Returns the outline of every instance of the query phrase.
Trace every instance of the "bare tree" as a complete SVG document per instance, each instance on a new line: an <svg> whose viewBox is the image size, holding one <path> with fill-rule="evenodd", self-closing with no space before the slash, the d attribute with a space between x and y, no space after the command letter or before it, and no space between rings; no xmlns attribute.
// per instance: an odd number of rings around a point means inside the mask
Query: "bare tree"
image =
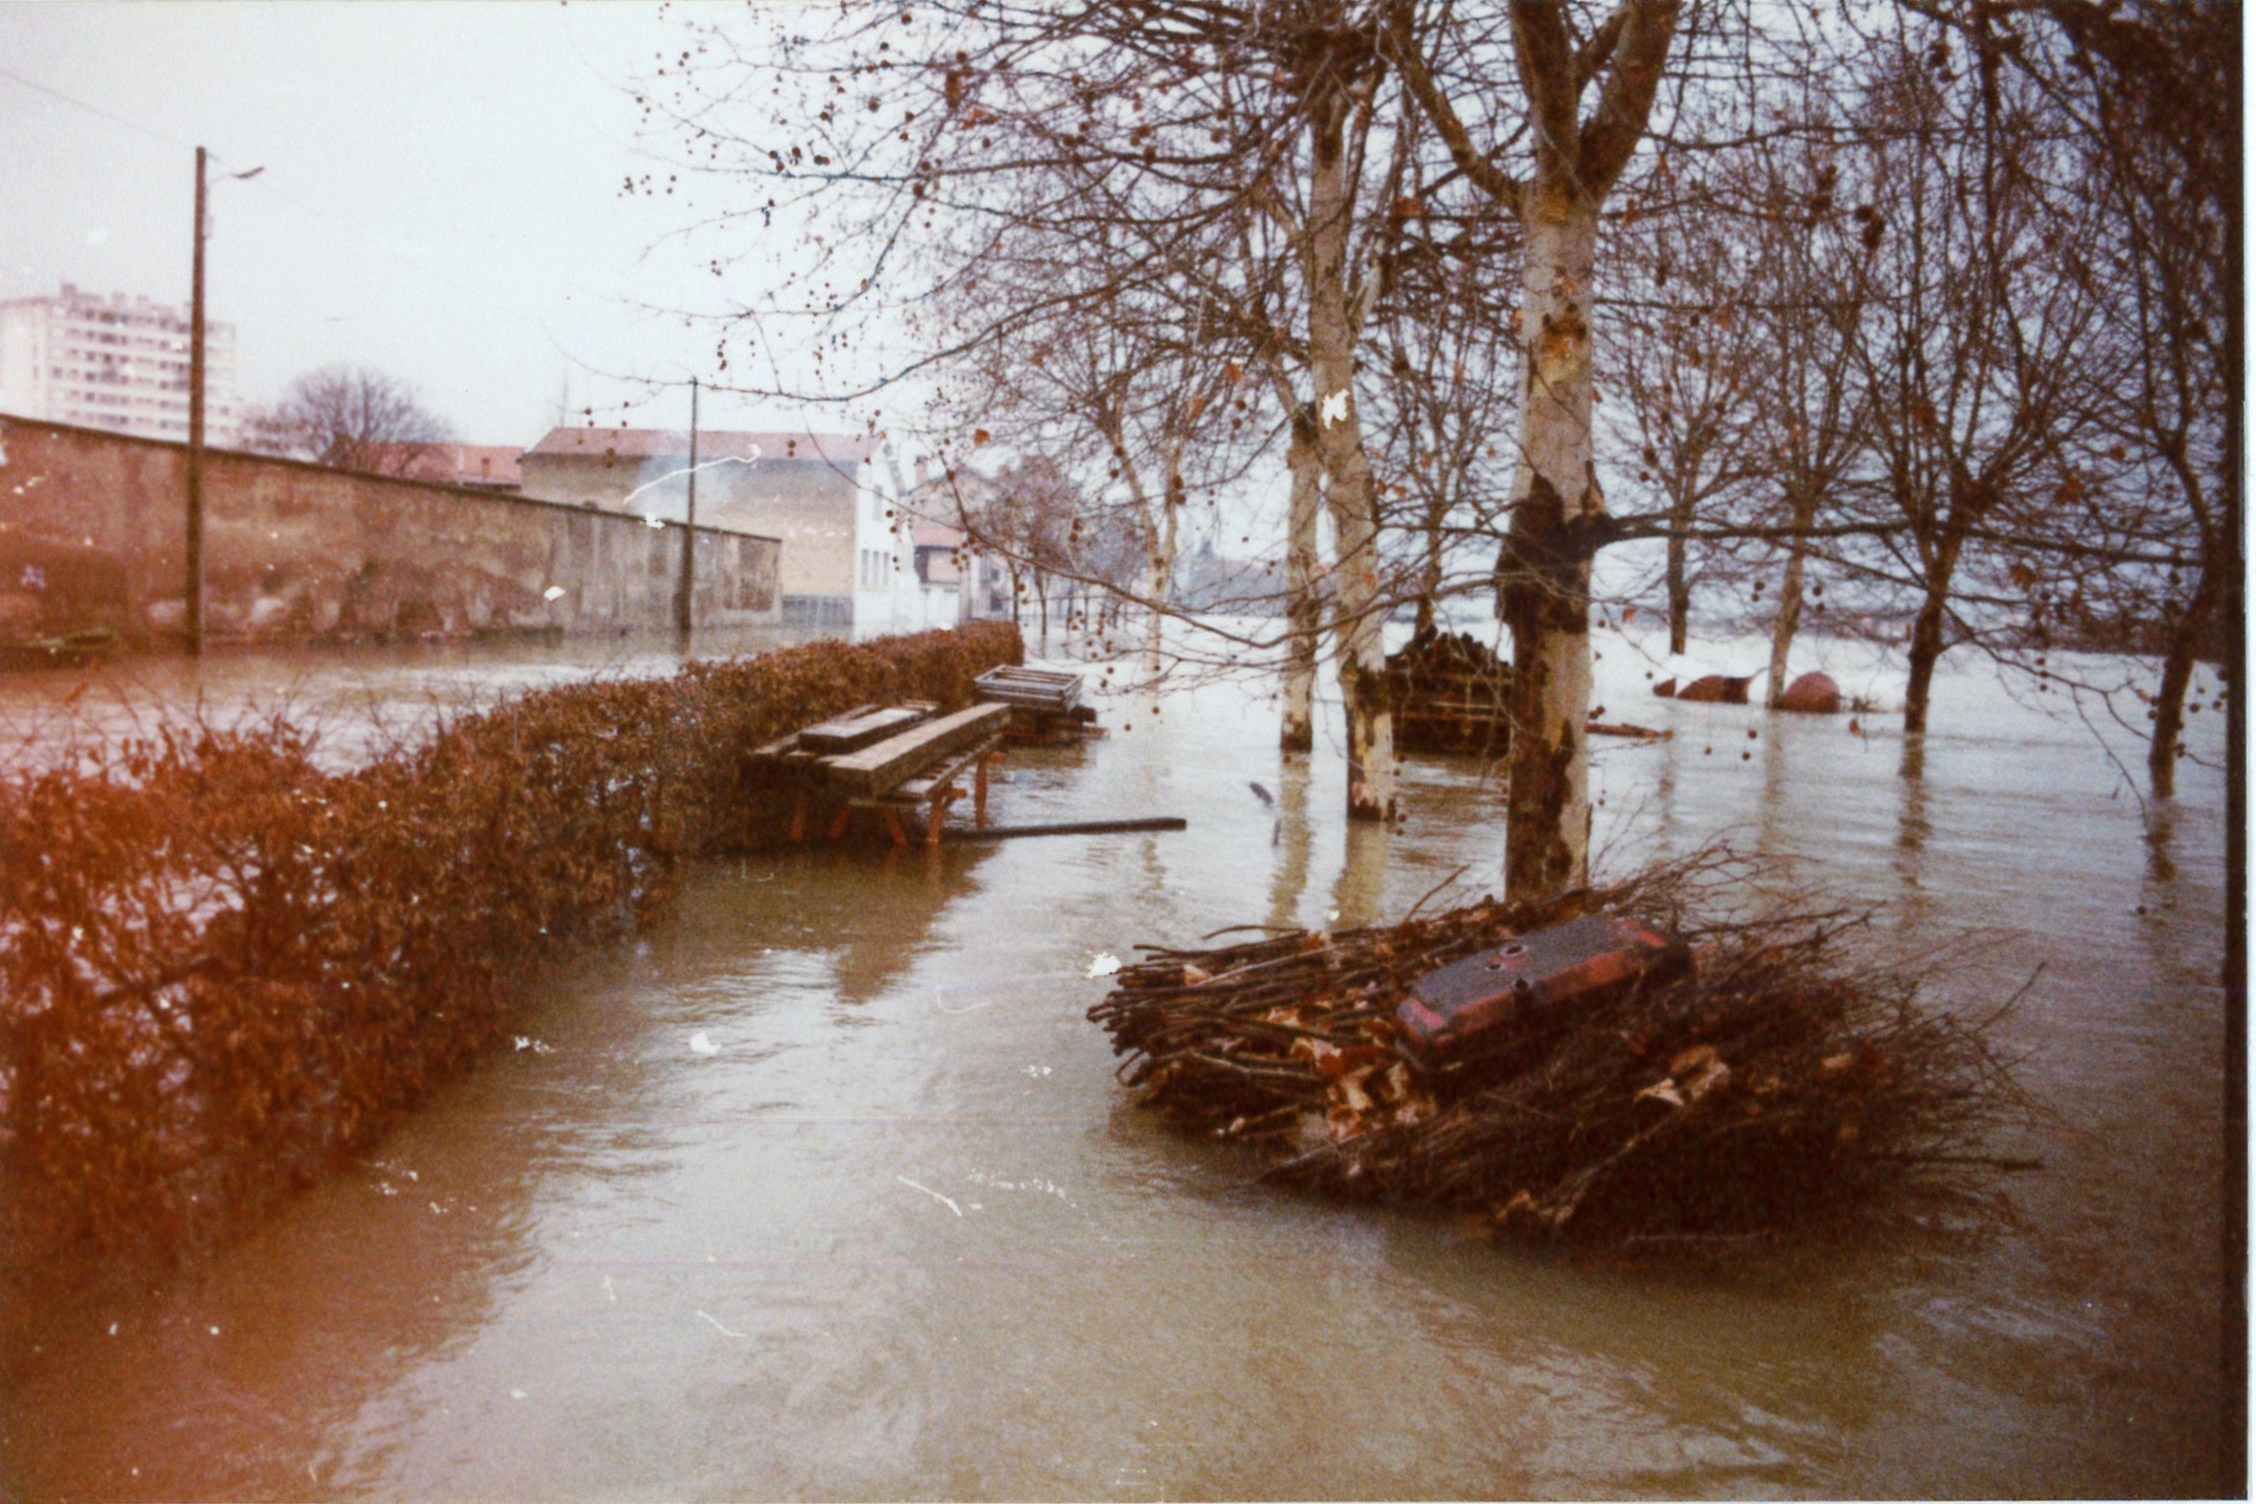
<svg viewBox="0 0 2256 1504"><path fill-rule="evenodd" d="M1934 669L1948 647L1989 636L2010 624L2006 605L1960 610L1961 567L1993 547L2014 500L2058 491L2067 433L2091 369L2104 310L2091 282L2067 265L2078 233L2097 233L2098 221L2073 217L2081 200L2069 189L2081 163L2025 80L2003 72L1995 54L1964 55L1939 28L1908 21L1873 39L1873 85L1864 108L1878 244L1871 299L1852 351L1870 393L1870 430L1892 528L1886 571L1913 594L1904 729L1925 731Z"/></svg>
<svg viewBox="0 0 2256 1504"><path fill-rule="evenodd" d="M2218 3L2140 3L2104 8L2047 2L2026 7L2059 29L2054 45L2028 45L1977 26L1969 33L2039 76L2087 134L2097 167L2093 182L2113 231L2093 242L2091 273L2103 283L2127 355L2121 379L2099 391L2092 418L2111 450L2132 456L2140 478L2129 532L2149 550L2164 543L2188 558L2184 569L2120 569L2109 583L2133 597L2125 604L2160 624L2160 674L2151 702L2148 777L2157 796L2173 794L2193 669L2223 622L2239 619L2241 488L2238 423L2243 317L2235 248L2239 226L2238 93L2240 7Z"/></svg>
<svg viewBox="0 0 2256 1504"><path fill-rule="evenodd" d="M1591 693L1589 628L1591 560L1608 536L1592 441L1592 301L1601 208L1643 136L1668 65L1680 8L1675 0L1625 0L1579 36L1563 4L1513 0L1508 41L1467 34L1443 12L1426 21L1408 0L1389 6L1389 52L1467 181L1519 221L1524 239L1519 317L1524 369L1518 461L1509 532L1498 562L1500 608L1514 643L1513 720L1505 857L1506 890L1515 896L1555 890L1587 881L1590 820L1586 732ZM1431 57L1507 49L1521 97L1485 113L1508 129L1489 146L1476 144ZM1496 155L1518 142L1529 160L1521 173L1499 167ZM1599 95L1586 118L1582 103L1594 83Z"/></svg>
<svg viewBox="0 0 2256 1504"><path fill-rule="evenodd" d="M451 426L422 406L410 385L370 368L339 364L319 369L294 380L279 403L252 418L251 429L254 447L347 469L400 477L414 473L425 460L421 446L453 442L456 436Z"/></svg>
<svg viewBox="0 0 2256 1504"><path fill-rule="evenodd" d="M1708 188L1660 205L1624 210L1618 240L1629 288L1607 303L1615 313L1615 335L1603 363L1608 389L1623 398L1613 409L1630 468L1639 483L1655 491L1667 518L1663 577L1670 653L1686 651L1688 618L1697 576L1692 525L1722 516L1766 467L1758 451L1757 415L1777 357L1757 309L1775 293L1761 281L1765 228L1760 218Z"/></svg>

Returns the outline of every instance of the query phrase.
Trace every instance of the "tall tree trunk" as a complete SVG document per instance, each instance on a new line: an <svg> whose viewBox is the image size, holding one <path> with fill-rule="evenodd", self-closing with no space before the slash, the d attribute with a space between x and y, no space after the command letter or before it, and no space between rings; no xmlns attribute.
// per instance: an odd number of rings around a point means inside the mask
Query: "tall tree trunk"
<svg viewBox="0 0 2256 1504"><path fill-rule="evenodd" d="M1322 487L1321 460L1318 454L1315 413L1304 404L1292 414L1287 456L1290 490L1286 567L1288 642L1284 674L1280 748L1288 752L1307 752L1313 749L1313 700L1322 612L1315 579L1319 543L1318 526Z"/></svg>
<svg viewBox="0 0 2256 1504"><path fill-rule="evenodd" d="M1513 636L1512 733L1504 879L1509 898L1551 893L1587 883L1591 819L1585 743L1592 684L1588 619L1590 563L1603 507L1593 468L1591 426L1592 348L1588 309L1597 231L1597 209L1562 186L1531 191L1525 207L1522 331L1527 373L1512 521L1498 565L1501 613Z"/></svg>
<svg viewBox="0 0 2256 1504"><path fill-rule="evenodd" d="M1352 384L1355 326L1349 310L1348 253L1352 215L1343 129L1352 104L1336 84L1315 102L1311 115L1312 163L1308 245L1309 355L1315 382L1317 447L1326 473L1325 497L1335 531L1334 618L1347 731L1349 819L1391 820L1397 801L1390 694L1386 677L1377 538L1376 485L1363 444Z"/></svg>
<svg viewBox="0 0 2256 1504"><path fill-rule="evenodd" d="M1693 507L1692 499L1688 493L1673 501L1670 517L1670 528L1666 545L1666 582L1670 651L1671 655L1681 655L1686 651L1689 597L1687 532L1691 523Z"/></svg>
<svg viewBox="0 0 2256 1504"><path fill-rule="evenodd" d="M2162 674L2155 702L2155 723L2148 755L2151 790L2158 799L2175 795L2175 765L2185 717L2185 703L2200 648L2210 629L2223 589L2220 570L2212 566L2221 549L2205 548L2201 576L2188 606L2173 623L2165 649Z"/></svg>
<svg viewBox="0 0 2256 1504"><path fill-rule="evenodd" d="M1446 508L1438 505L1428 509L1424 531L1423 567L1412 630L1419 635L1434 631L1437 620L1437 601L1443 578L1444 533L1443 526L1447 513Z"/></svg>
<svg viewBox="0 0 2256 1504"><path fill-rule="evenodd" d="M1907 733L1923 733L1927 730L1930 694L1934 668L1944 650L1944 626L1948 595L1947 580L1930 584L1914 622L1908 660L1909 674L1903 727Z"/></svg>
<svg viewBox="0 0 2256 1504"><path fill-rule="evenodd" d="M1779 589L1777 611L1774 619L1766 696L1767 708L1778 709L1786 687L1789 655L1801 616L1808 530L1814 518L1816 498L1797 496L1792 501L1793 530L1786 565Z"/></svg>
<svg viewBox="0 0 2256 1504"><path fill-rule="evenodd" d="M1163 663L1163 630L1172 596L1172 574L1178 539L1179 515L1178 492L1183 483L1179 474L1169 472L1156 519L1150 520L1150 544L1144 590L1149 607L1143 658L1145 678L1155 694Z"/></svg>

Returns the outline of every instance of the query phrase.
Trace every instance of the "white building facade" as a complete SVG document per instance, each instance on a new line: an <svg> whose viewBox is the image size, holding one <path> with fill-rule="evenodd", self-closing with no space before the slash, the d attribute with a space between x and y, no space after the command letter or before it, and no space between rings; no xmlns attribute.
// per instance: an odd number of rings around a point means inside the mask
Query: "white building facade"
<svg viewBox="0 0 2256 1504"><path fill-rule="evenodd" d="M184 442L188 436L190 309L117 294L104 298L63 283L59 294L0 301L0 412L152 438ZM233 326L206 320L206 442L227 449L240 444L243 414L236 392L236 344Z"/></svg>
<svg viewBox="0 0 2256 1504"><path fill-rule="evenodd" d="M901 447L888 441L863 469L856 512L854 622L858 637L952 627L966 620L1009 618L1011 605L1001 565L977 551L962 531L941 520L940 496L918 496L918 483L926 466L908 463Z"/></svg>

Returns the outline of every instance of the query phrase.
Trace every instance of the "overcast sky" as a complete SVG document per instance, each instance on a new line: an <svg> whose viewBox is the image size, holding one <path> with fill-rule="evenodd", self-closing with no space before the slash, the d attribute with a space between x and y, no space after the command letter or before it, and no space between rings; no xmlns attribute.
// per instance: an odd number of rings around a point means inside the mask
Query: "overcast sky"
<svg viewBox="0 0 2256 1504"><path fill-rule="evenodd" d="M511 0L506 3L186 3L0 4L0 297L51 293L62 283L183 303L189 298L194 146L214 153L206 287L210 314L237 327L240 396L253 404L273 399L294 376L329 362L363 363L405 379L470 442L532 444L550 424L567 380L574 411L593 404L602 423L682 426L693 351L711 345L674 319L635 310L711 303L714 284L669 237L686 217L676 202L619 195L623 179L651 165L636 152L636 109L625 86L679 30L655 6ZM781 427L802 415L731 407L707 401L705 426ZM221 181L223 173L263 166L251 181ZM756 301L759 288L731 286L738 301Z"/></svg>

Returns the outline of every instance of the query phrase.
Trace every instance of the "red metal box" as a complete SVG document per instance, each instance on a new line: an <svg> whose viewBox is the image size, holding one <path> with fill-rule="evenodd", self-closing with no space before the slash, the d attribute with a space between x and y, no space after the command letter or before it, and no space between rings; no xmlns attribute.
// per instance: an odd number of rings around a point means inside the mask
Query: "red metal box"
<svg viewBox="0 0 2256 1504"><path fill-rule="evenodd" d="M1410 1053L1437 1062L1466 1053L1517 1025L1538 1018L1563 1006L1592 999L1649 977L1681 974L1690 968L1691 956L1683 943L1633 919L1615 915L1593 914L1519 936L1422 977L1396 1009Z"/></svg>

